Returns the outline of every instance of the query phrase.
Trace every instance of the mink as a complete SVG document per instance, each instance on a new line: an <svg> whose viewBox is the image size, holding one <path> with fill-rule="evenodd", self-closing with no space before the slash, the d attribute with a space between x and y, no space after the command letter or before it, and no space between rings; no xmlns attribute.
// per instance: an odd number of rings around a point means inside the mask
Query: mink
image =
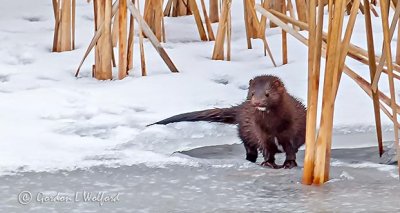
<svg viewBox="0 0 400 213"><path fill-rule="evenodd" d="M199 121L217 122L229 124L234 124L238 126L238 134L244 145L246 152L246 159L255 163L258 157L259 151L263 154L264 160L260 165L276 169L281 168L292 168L297 166L296 159L296 154L299 148L305 143L306 117L306 108L299 100L288 93L281 79L272 75L263 75L250 80L247 98L242 104L228 108L218 108L192 112L177 115L149 125L159 124L164 125L171 123L186 121L192 122ZM275 154L283 151L287 156L282 166L275 164ZM284 150L278 149L280 145Z"/></svg>

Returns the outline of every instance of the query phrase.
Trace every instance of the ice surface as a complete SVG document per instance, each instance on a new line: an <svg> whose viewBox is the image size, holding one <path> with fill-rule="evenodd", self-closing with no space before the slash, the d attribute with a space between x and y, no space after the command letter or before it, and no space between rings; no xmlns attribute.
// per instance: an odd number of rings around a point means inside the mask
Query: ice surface
<svg viewBox="0 0 400 213"><path fill-rule="evenodd" d="M176 164L150 168L146 165L140 164L115 168L107 168L103 166L92 167L84 170L60 171L54 173L42 172L24 172L17 175L0 177L0 208L5 212L24 212L28 211L45 212L55 211L60 212L91 212L95 211L108 212L289 212L398 212L400 208L400 203L398 199L400 195L400 186L397 179L389 174L398 172L396 166L383 170L376 166L378 159L376 148L338 149L332 151L332 160L341 164L334 164L331 168L331 180L322 187L306 186L298 183L301 178L303 151L298 154L300 167L290 170L281 169L275 170L262 167L244 160L244 149L242 145L221 145L194 149L174 155L200 162L195 166L176 165ZM105 203L101 206L96 202L55 202L38 203L34 201L24 206L16 205L16 195L25 190L29 190L35 198L38 192L42 192L50 196L54 196L58 193L71 196L84 190L88 192L96 192L103 191L109 194L119 194L119 201L115 203ZM279 162L284 161L282 154L277 156ZM351 167L355 164L365 164L361 167Z"/></svg>

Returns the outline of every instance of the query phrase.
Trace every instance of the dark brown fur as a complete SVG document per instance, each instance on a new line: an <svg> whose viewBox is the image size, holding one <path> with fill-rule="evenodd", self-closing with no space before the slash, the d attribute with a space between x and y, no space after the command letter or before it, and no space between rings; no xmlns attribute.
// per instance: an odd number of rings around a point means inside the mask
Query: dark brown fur
<svg viewBox="0 0 400 213"><path fill-rule="evenodd" d="M261 165L275 168L281 168L275 162L275 154L279 152L278 148L275 141L282 146L283 150L286 154L286 159L283 166L285 168L291 168L297 166L296 161L296 154L300 146L304 144L305 140L306 114L306 109L303 104L287 92L283 83L278 77L267 75L254 78L250 82L247 100L241 104L230 108L216 109L212 109L182 114L160 121L154 124L165 124L184 121L200 121L219 122L233 124L238 124L239 136L243 142L246 150L246 159L254 163L258 156L259 149L264 157L264 161Z"/></svg>
<svg viewBox="0 0 400 213"><path fill-rule="evenodd" d="M239 135L243 142L246 149L246 159L255 163L258 155L258 150L261 150L264 157L264 161L262 165L276 168L280 168L275 163L275 154L279 152L278 148L275 141L282 146L283 150L286 154L286 158L283 167L290 168L297 166L296 161L296 154L300 146L304 144L305 140L306 110L303 104L287 92L281 80L274 76L260 76L250 81L249 91L248 93L247 102L243 103L237 119L239 122ZM258 110L257 107L265 108L265 111Z"/></svg>

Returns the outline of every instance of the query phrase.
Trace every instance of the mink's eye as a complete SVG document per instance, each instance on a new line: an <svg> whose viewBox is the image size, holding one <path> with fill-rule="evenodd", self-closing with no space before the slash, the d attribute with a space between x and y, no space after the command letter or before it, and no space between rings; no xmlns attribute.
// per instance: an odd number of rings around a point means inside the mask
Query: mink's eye
<svg viewBox="0 0 400 213"><path fill-rule="evenodd" d="M265 92L265 96L268 97L270 96L270 90L268 88Z"/></svg>
<svg viewBox="0 0 400 213"><path fill-rule="evenodd" d="M255 95L255 91L252 91L251 94L251 96L254 96Z"/></svg>

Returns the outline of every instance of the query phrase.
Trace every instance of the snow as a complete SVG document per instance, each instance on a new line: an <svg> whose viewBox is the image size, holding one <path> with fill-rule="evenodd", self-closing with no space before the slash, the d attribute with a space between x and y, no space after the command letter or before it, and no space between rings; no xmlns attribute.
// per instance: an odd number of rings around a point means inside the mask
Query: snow
<svg viewBox="0 0 400 213"><path fill-rule="evenodd" d="M94 55L89 56L82 69L79 78L75 78L74 74L93 35L93 24L92 5L82 1L77 1L76 51L57 53L51 53L54 23L51 1L43 0L32 0L10 1L0 0L3 4L0 10L0 106L1 115L0 124L0 174L18 171L41 171L68 170L99 165L111 166L141 164L152 166L161 166L169 164L197 165L196 160L170 155L176 151L205 146L240 143L233 126L204 123L183 123L145 128L145 125L178 113L216 107L226 107L240 103L245 98L248 81L256 75L273 74L282 78L289 92L305 102L307 95L307 48L289 35L289 64L281 66L280 29L267 30L267 38L279 67L274 68L268 57L264 57L261 40L253 40L253 50L247 50L242 11L242 2L234 2L232 6L232 62L210 60L214 42L201 42L192 17L165 18L167 43L163 46L179 70L180 74L172 74L149 43L145 41L146 59L149 77L140 77L140 60L137 43L135 43L135 68L125 80L98 81L89 77ZM371 99L350 79L344 75L338 94L334 124L336 131L348 134L356 132L373 132L374 119ZM363 17L358 18L352 42L365 48L366 44L363 28ZM368 80L368 67L347 58L347 64ZM376 49L379 54L382 38L379 19L373 18ZM354 144L350 141L339 146L371 146L371 142ZM386 130L391 129L390 120L383 116L382 121ZM388 95L388 84L383 80L379 87ZM389 133L385 140L392 140ZM217 24L212 26L216 32Z"/></svg>

